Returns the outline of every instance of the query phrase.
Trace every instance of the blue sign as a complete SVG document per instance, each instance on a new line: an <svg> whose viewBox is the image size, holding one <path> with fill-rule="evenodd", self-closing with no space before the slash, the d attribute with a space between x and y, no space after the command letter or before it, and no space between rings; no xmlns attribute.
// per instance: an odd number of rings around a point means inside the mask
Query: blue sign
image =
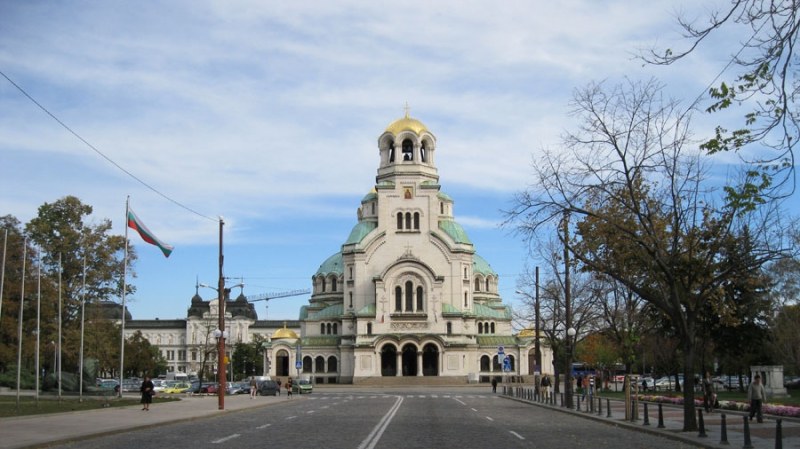
<svg viewBox="0 0 800 449"><path fill-rule="evenodd" d="M301 369L302 367L302 362L297 360L295 365L296 369Z"/></svg>
<svg viewBox="0 0 800 449"><path fill-rule="evenodd" d="M510 357L506 357L503 361L503 369L506 373L507 372L511 371Z"/></svg>
<svg viewBox="0 0 800 449"><path fill-rule="evenodd" d="M498 348L498 354L504 354L504 346L500 345Z"/></svg>

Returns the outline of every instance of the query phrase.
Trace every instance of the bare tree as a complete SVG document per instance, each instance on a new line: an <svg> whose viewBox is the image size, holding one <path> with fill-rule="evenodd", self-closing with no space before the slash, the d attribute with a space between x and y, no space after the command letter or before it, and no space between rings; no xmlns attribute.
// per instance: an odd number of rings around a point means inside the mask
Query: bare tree
<svg viewBox="0 0 800 449"><path fill-rule="evenodd" d="M719 193L707 186L707 174L699 155L688 150L691 144L688 132L689 121L676 102L662 98L662 86L654 81L628 83L606 90L602 84L593 84L576 92L573 105L578 129L567 134L558 152L549 152L533 161L535 179L530 188L516 195L514 209L508 212L508 223L533 240L566 214L576 218L575 234L560 239L584 270L613 279L664 315L678 338L684 360L684 430L696 430L693 390L697 321L704 305L710 302L723 314L728 306L723 290L726 282L747 270L756 270L774 255L767 245L772 224L756 213L757 209L729 204L716 208ZM747 259L753 266L735 266L727 261L726 246L746 224L754 237L753 256Z"/></svg>

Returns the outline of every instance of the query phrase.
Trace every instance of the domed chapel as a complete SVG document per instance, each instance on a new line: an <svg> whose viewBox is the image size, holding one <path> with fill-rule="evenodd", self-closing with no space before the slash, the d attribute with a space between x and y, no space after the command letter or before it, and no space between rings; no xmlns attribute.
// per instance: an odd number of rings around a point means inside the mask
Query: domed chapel
<svg viewBox="0 0 800 449"><path fill-rule="evenodd" d="M313 292L308 304L302 307L299 318L300 332L298 340L272 338L273 375L293 374L297 356L300 360L301 372L314 378L316 382L359 383L371 378L436 376L478 381L503 372L497 352L501 346L509 360L510 374L525 375L533 372L533 335L529 332L513 336L511 311L498 294L498 275L476 251L466 232L455 219L453 199L442 191L436 166L437 138L427 127L406 112L406 116L391 123L378 139L379 159L375 185L361 201L357 211L358 220L338 251L322 262L312 279ZM290 372L281 374L282 367L291 367Z"/></svg>

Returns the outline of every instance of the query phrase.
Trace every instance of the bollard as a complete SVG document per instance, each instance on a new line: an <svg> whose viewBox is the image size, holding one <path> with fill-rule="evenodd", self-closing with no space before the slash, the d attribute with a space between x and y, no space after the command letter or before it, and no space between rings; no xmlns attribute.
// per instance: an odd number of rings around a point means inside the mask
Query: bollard
<svg viewBox="0 0 800 449"><path fill-rule="evenodd" d="M726 417L725 413L721 414L721 431L720 444L723 445L728 445L729 443L727 439Z"/></svg>
<svg viewBox="0 0 800 449"><path fill-rule="evenodd" d="M775 445L775 449L782 449L782 419L777 419L776 422Z"/></svg>
<svg viewBox="0 0 800 449"><path fill-rule="evenodd" d="M744 440L743 449L753 449L753 446L751 442L749 423L749 421L748 416L743 416L744 426Z"/></svg>
<svg viewBox="0 0 800 449"><path fill-rule="evenodd" d="M576 395L576 409L577 411L581 411L581 397L580 395Z"/></svg>
<svg viewBox="0 0 800 449"><path fill-rule="evenodd" d="M708 436L707 435L705 431L703 414L703 410L701 409L697 409L698 413L699 431L698 437L704 438Z"/></svg>
<svg viewBox="0 0 800 449"><path fill-rule="evenodd" d="M602 398L598 397L598 416L602 416Z"/></svg>
<svg viewBox="0 0 800 449"><path fill-rule="evenodd" d="M561 407L564 407L564 393L559 393L560 399Z"/></svg>
<svg viewBox="0 0 800 449"><path fill-rule="evenodd" d="M610 399L607 399L606 408L607 406L607 417L610 418L612 417L612 414L610 404Z"/></svg>
<svg viewBox="0 0 800 449"><path fill-rule="evenodd" d="M644 418L643 425L648 426L650 425L649 421L648 404L646 403L644 403Z"/></svg>
<svg viewBox="0 0 800 449"><path fill-rule="evenodd" d="M663 416L663 412L662 405L660 402L658 405L658 425L657 427L662 429L665 428Z"/></svg>

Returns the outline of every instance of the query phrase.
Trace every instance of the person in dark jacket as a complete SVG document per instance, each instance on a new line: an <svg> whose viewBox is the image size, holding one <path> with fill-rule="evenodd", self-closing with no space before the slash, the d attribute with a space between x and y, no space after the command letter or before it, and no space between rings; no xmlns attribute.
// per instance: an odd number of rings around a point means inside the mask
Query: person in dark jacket
<svg viewBox="0 0 800 449"><path fill-rule="evenodd" d="M142 410L149 411L149 407L152 402L152 397L154 394L154 385L149 376L145 376L145 377L140 387L141 397L141 402L143 406Z"/></svg>

